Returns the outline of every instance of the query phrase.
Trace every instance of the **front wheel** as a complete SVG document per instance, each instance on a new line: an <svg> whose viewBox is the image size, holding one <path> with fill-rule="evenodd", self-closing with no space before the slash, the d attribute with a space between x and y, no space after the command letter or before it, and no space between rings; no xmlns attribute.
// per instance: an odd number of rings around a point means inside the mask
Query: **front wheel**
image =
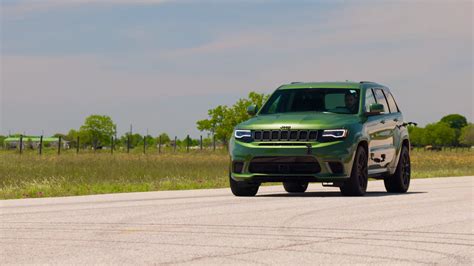
<svg viewBox="0 0 474 266"><path fill-rule="evenodd" d="M340 188L341 194L348 196L363 196L366 192L368 181L368 158L366 150L362 147L360 145L357 149L353 164L351 175L349 180L344 182Z"/></svg>
<svg viewBox="0 0 474 266"><path fill-rule="evenodd" d="M410 158L408 148L405 146L403 146L400 154L400 158L395 172L393 175L389 175L384 177L384 184L387 192L396 193L403 193L407 192L410 183L411 169Z"/></svg>
<svg viewBox="0 0 474 266"><path fill-rule="evenodd" d="M257 194L260 184L254 184L243 181L237 181L233 179L232 178L229 173L229 178L230 186L232 193L236 196L254 196Z"/></svg>
<svg viewBox="0 0 474 266"><path fill-rule="evenodd" d="M308 182L283 182L284 189L288 192L291 193L301 193L305 192L308 186Z"/></svg>

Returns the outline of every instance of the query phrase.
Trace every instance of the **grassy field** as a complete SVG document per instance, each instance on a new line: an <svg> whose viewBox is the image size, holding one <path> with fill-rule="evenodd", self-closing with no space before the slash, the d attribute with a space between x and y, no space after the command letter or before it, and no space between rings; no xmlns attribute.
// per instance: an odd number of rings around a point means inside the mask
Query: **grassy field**
<svg viewBox="0 0 474 266"><path fill-rule="evenodd" d="M13 151L0 151L0 199L40 197L80 195L121 192L211 188L228 187L227 173L229 157L224 151L213 151L182 153L150 154L144 155L137 152L132 154L117 153L112 155L108 153L85 153L77 155L70 151L58 156L52 151L39 157L35 152L27 152L21 156ZM444 151L440 152L422 151L412 151L412 174L414 178L425 178L432 177L474 175L474 152L462 151Z"/></svg>

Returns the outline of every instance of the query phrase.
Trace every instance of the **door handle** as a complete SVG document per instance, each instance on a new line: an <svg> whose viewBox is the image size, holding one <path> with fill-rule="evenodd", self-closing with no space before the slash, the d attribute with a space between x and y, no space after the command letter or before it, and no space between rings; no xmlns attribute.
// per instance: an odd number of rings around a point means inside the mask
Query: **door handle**
<svg viewBox="0 0 474 266"><path fill-rule="evenodd" d="M396 118L393 119L394 122L398 122L399 120Z"/></svg>
<svg viewBox="0 0 474 266"><path fill-rule="evenodd" d="M385 120L381 120L380 123L385 124Z"/></svg>

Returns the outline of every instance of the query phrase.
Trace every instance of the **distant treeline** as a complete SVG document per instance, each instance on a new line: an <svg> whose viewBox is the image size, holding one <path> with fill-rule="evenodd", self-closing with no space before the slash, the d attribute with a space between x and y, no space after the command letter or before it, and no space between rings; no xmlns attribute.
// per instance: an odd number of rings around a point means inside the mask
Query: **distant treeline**
<svg viewBox="0 0 474 266"><path fill-rule="evenodd" d="M160 142L163 146L175 145L178 147L197 146L201 145L201 139L194 139L188 136L182 139L177 138L175 143L175 137L171 137L166 133L162 133L154 136L150 134L146 135L142 135L138 133L134 133L128 132L121 136L116 136L116 125L109 116L101 115L91 115L85 119L84 123L78 130L72 129L66 134L60 133L54 134L53 137L61 137L61 140L67 142L69 148L76 148L79 140L79 144L80 148L94 148L99 149L103 147L111 147L113 142L114 147L125 146L129 146L130 148L139 147L143 147L145 143L147 147L157 146ZM206 136L202 138L202 146L207 147L214 145L214 141L212 136ZM4 147L4 143L7 138L6 136L0 136L0 147ZM25 145L30 137L24 136L23 140ZM20 137L21 133L8 136L11 137Z"/></svg>
<svg viewBox="0 0 474 266"><path fill-rule="evenodd" d="M410 126L409 128L410 139L413 146L425 146L430 145L438 147L457 146L474 146L474 126L472 123L468 123L466 118L464 116L457 114L451 114L446 116L445 116L438 122L429 124L424 127L420 127Z"/></svg>

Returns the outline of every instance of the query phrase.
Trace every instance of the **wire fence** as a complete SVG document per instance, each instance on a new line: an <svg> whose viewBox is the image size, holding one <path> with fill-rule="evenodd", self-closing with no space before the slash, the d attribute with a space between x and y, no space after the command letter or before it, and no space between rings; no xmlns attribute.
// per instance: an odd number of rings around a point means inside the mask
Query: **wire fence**
<svg viewBox="0 0 474 266"><path fill-rule="evenodd" d="M71 151L77 154L90 151L96 152L100 151L101 153L106 152L113 154L117 152L122 153L135 153L140 152L144 154L151 153L187 152L194 151L213 151L227 149L226 143L218 142L214 137L204 145L202 134L199 139L193 141L188 134L179 145L177 136L172 140L166 142L162 140L161 136L156 139L156 143L147 141L147 137L142 138L139 145L133 145L129 134L125 141L118 141L115 137L111 137L110 142L108 146L98 146L97 141L82 144L80 136L73 141L65 141L60 135L55 142L45 143L43 136L40 136L38 141L32 142L30 138L20 135L17 142L11 142L7 145L0 146L0 149L13 151L22 154L28 151L35 151L41 156L46 150L49 154L53 152L59 155L64 152L72 153ZM469 152L474 150L472 147L460 146L451 146L443 147L430 145L423 147L412 147L412 151L451 152ZM73 145L68 145L73 142Z"/></svg>
<svg viewBox="0 0 474 266"><path fill-rule="evenodd" d="M92 141L92 143L83 144L80 136L73 140L65 141L60 135L56 141L45 143L43 136L40 136L38 141L33 142L27 137L20 135L17 141L10 142L0 147L1 149L19 153L20 155L26 152L36 151L39 156L46 152L49 154L53 152L59 155L64 152L72 153L71 151L77 154L84 152L108 152L112 154L117 152L124 153L136 153L138 151L144 154L151 153L179 152L202 151L213 151L226 149L227 147L224 143L217 141L215 137L210 141L205 144L201 135L196 144L196 140L191 139L189 135L179 144L177 136L174 137L174 140L164 142L161 136L156 139L156 142L150 142L147 137L143 137L138 145L133 145L129 135L124 142L119 140L115 137L111 137L109 145L105 146L99 146L97 141ZM75 145L69 145L72 141Z"/></svg>

